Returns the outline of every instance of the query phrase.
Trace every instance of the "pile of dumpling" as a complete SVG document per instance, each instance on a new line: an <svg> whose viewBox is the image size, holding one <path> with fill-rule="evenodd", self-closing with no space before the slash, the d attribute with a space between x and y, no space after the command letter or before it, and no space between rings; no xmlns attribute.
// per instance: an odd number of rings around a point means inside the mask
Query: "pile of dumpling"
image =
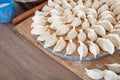
<svg viewBox="0 0 120 80"><path fill-rule="evenodd" d="M58 51L64 54L66 55L64 56L71 55L80 56L80 60L82 60L82 58L88 56L92 56L92 55L96 58L98 54L99 54L102 52L107 52L110 54L114 54L115 48L120 49L120 0L48 0L48 4L43 7L41 11L37 11L35 12L35 16L32 18L33 22L31 25L31 34L33 35L37 35L37 41L43 41L44 43L44 48L52 48L54 53L55 52Z"/></svg>

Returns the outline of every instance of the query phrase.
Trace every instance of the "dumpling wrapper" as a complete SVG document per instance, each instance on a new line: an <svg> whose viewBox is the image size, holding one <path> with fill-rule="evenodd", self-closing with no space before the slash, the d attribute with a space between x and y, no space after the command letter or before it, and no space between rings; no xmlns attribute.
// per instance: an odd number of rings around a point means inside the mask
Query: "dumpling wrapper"
<svg viewBox="0 0 120 80"><path fill-rule="evenodd" d="M61 51L65 48L66 44L65 40L61 37L60 38L57 42L53 50L53 52L56 51Z"/></svg>
<svg viewBox="0 0 120 80"><path fill-rule="evenodd" d="M101 49L107 52L112 55L113 54L114 54L115 49L113 43L108 39L102 38L98 38L97 41L98 46L99 45Z"/></svg>

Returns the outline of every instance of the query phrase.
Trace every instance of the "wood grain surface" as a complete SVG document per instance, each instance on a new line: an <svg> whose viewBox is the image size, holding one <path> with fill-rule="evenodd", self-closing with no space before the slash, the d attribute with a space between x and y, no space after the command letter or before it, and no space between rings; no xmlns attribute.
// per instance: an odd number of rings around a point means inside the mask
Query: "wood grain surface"
<svg viewBox="0 0 120 80"><path fill-rule="evenodd" d="M13 27L14 25L10 23L6 24L0 23L0 80L81 80L81 79L58 63L48 56L42 51L37 48L27 40L20 35L14 31ZM20 14L25 11L25 10L21 8L16 4L15 3L16 7L16 11L17 15Z"/></svg>
<svg viewBox="0 0 120 80"><path fill-rule="evenodd" d="M119 59L120 55L120 51L115 52L115 54L111 56L112 55L109 55L99 59L90 61L72 61L63 59L52 54L47 51L42 47L41 47L35 39L34 36L31 35L30 32L31 31L30 26L32 22L32 21L31 17L27 19L21 23L16 26L15 29L23 36L28 40L32 42L32 43L46 54L48 55L61 64L74 73L84 80L91 80L86 74L84 69L86 68L90 69L89 68L91 69L92 68L105 69L105 64L116 63L120 63L120 57Z"/></svg>

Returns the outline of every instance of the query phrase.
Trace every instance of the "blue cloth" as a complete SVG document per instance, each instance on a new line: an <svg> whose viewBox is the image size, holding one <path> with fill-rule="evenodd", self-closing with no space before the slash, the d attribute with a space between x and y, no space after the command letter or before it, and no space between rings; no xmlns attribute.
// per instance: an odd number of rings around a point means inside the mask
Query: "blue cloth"
<svg viewBox="0 0 120 80"><path fill-rule="evenodd" d="M13 0L0 0L0 5L5 4L5 3L9 5L3 6L5 7L0 7L0 22L4 22L5 23L10 22L15 15L15 11L14 2Z"/></svg>

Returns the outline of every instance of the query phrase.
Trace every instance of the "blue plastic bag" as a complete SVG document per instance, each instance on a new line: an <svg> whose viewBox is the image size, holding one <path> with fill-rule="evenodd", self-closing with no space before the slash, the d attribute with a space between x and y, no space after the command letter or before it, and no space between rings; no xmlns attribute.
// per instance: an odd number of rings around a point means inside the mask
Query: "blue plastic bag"
<svg viewBox="0 0 120 80"><path fill-rule="evenodd" d="M10 22L15 15L15 11L14 2L13 0L0 0L0 22L4 22L5 23Z"/></svg>

